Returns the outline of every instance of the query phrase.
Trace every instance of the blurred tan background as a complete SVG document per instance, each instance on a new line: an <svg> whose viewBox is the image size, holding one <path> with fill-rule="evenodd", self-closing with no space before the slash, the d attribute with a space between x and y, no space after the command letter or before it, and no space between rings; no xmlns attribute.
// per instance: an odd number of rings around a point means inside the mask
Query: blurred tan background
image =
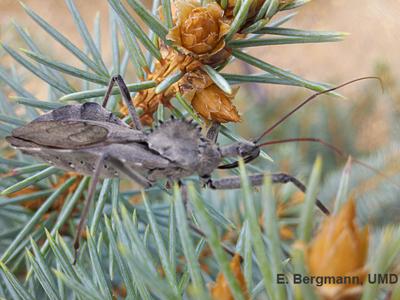
<svg viewBox="0 0 400 300"><path fill-rule="evenodd" d="M274 65L290 70L303 77L312 80L339 83L361 76L376 75L376 66L385 64L397 79L400 74L400 4L399 0L315 0L296 10L298 15L283 27L313 30L339 31L350 33L344 41L332 43L268 46L249 49L249 52ZM30 33L43 51L64 62L71 63L76 62L74 57L57 44L25 14L17 0L0 0L0 40L17 48L20 42L15 39L15 31L12 25L12 19L27 27ZM23 0L29 6L70 39L75 45L83 45L82 41L76 29L70 14L63 0ZM111 50L108 42L108 5L106 0L74 0L77 6L92 30L96 13L100 12L102 31L102 50L105 61L109 63ZM382 126L384 115L382 106L373 112L370 120L364 123L362 132L363 147L369 148L368 144L386 144L388 140L383 133L388 131L388 126ZM294 97L298 99L302 97L297 94L302 89L283 86L256 85L252 97L256 96L261 102L267 94L270 100ZM350 107L357 104L357 99L365 95L364 91L367 87L377 89L376 83L366 82L346 88L343 92L352 101L334 105ZM35 80L27 81L27 89L39 97L45 97L47 90L44 84ZM242 89L241 101L236 100L241 111L245 113L249 108L246 92ZM243 65L229 68L230 72L261 72L258 70L244 69ZM12 61L5 55L1 64L8 64ZM391 94L390 87L385 97L397 97L398 93ZM263 92L265 87L269 93Z"/></svg>
<svg viewBox="0 0 400 300"><path fill-rule="evenodd" d="M304 29L323 30L333 30L351 33L344 42L324 44L291 45L254 48L250 51L275 65L284 67L306 78L333 82L371 74L376 63L383 62L389 65L396 75L400 75L400 61L399 57L400 49L400 0L314 0L297 10L298 14L287 26ZM75 43L81 42L65 4L63 0L23 0L30 6ZM14 19L28 27L31 34L44 43L44 47L49 47L47 35L30 21L16 0L0 0L0 8L1 40L6 41L11 38L9 23ZM91 24L96 12L100 12L102 20L103 32L107 32L107 0L75 0L76 3L85 19ZM103 35L103 49L107 61L110 50L107 44L107 37ZM62 57L67 54L56 45L53 55Z"/></svg>

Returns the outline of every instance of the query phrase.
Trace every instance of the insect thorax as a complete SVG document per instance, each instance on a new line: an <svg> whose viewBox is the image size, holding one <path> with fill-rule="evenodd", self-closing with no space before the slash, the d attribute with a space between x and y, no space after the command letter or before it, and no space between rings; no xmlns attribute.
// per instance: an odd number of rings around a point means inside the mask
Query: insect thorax
<svg viewBox="0 0 400 300"><path fill-rule="evenodd" d="M221 160L220 152L217 145L206 138L201 133L201 128L196 124L181 120L177 120L171 119L161 125L148 135L148 141L149 147L159 153L164 157L178 165L189 173L198 173L200 176L209 174L217 167Z"/></svg>

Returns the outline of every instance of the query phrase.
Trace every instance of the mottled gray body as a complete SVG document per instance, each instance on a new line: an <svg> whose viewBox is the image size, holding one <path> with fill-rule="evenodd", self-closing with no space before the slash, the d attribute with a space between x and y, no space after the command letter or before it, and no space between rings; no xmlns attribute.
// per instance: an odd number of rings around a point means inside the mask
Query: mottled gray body
<svg viewBox="0 0 400 300"><path fill-rule="evenodd" d="M93 176L93 177L74 241L75 263L79 247L79 241L99 177L119 177L126 176L144 187L151 187L158 179L177 180L197 173L202 178L203 183L214 189L236 189L242 185L239 176L214 180L210 176L216 168L227 169L236 167L238 162L220 165L223 157L242 157L245 162L249 162L259 156L260 148L256 142L271 130L269 129L254 142L238 142L219 148L216 143L219 126L212 126L204 137L198 125L182 120L171 119L150 132L143 131L141 122L132 101L129 90L121 76L112 76L104 97L102 106L90 102L83 104L65 106L44 114L28 124L12 131L12 135L6 138L9 143L23 152L45 161L59 168ZM128 109L134 128L128 126L105 108L110 97L114 84L118 85L123 100ZM291 175L280 173L270 174L272 183L292 183L304 192L306 187ZM258 186L262 184L265 174L254 174L249 176L250 185ZM316 204L325 214L330 213L317 198ZM287 116L277 123L279 125Z"/></svg>
<svg viewBox="0 0 400 300"><path fill-rule="evenodd" d="M104 155L104 162L102 163L100 175L104 177L123 176L110 160L110 158L116 159L129 168L139 173L150 181L153 182L159 179L179 179L196 173L201 176L209 175L221 163L221 152L216 144L201 135L199 126L180 120L170 120L164 123L154 130L147 133L129 127L111 113L96 103L90 103L70 105L59 108L41 116L30 123L14 130L11 137L7 137L9 143L24 152L63 169L89 175L93 174L96 164L101 156Z"/></svg>

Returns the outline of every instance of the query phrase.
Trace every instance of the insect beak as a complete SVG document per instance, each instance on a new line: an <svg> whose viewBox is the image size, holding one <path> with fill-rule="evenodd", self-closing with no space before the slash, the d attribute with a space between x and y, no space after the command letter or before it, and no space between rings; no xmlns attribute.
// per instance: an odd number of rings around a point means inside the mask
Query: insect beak
<svg viewBox="0 0 400 300"><path fill-rule="evenodd" d="M248 163L252 161L258 157L260 153L260 148L258 145L251 143L245 143L247 144L242 144L242 149L239 149L240 153L240 156L242 156L244 161L244 163ZM239 163L236 161L231 163L218 166L218 169L230 169L238 167Z"/></svg>

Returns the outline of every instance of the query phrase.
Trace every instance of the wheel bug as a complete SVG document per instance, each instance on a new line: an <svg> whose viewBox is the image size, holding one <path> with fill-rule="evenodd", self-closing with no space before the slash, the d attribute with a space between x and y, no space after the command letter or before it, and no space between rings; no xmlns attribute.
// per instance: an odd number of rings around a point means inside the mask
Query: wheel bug
<svg viewBox="0 0 400 300"><path fill-rule="evenodd" d="M284 141L275 141L259 144L260 140L303 106L319 95L330 92L357 81L376 77L367 77L356 79L341 85L312 95L278 121L253 141L242 141L220 147L216 142L218 131L218 125L212 126L205 136L201 132L201 127L197 124L183 120L172 119L149 131L143 129L129 92L121 76L114 76L111 80L101 105L91 102L74 105L67 105L44 114L26 125L13 130L12 135L5 138L11 145L25 153L43 160L60 168L93 176L86 201L74 240L75 260L79 247L80 237L96 187L100 177L118 177L123 176L133 180L145 188L153 186L159 179L176 180L195 174L199 175L204 185L214 189L239 189L241 184L239 177L212 179L211 175L214 170L238 167L238 162L221 165L223 159L229 157L242 157L247 164L259 156L261 147ZM133 129L105 109L115 83L118 87L132 119ZM261 185L265 176L270 176L272 183L291 183L302 191L306 191L306 186L293 176L284 173L268 174L259 173L248 176L252 186ZM316 204L323 213L329 214L328 209L316 198ZM314 138L315 141L334 149L334 146ZM290 141L301 141L301 139L293 139Z"/></svg>

